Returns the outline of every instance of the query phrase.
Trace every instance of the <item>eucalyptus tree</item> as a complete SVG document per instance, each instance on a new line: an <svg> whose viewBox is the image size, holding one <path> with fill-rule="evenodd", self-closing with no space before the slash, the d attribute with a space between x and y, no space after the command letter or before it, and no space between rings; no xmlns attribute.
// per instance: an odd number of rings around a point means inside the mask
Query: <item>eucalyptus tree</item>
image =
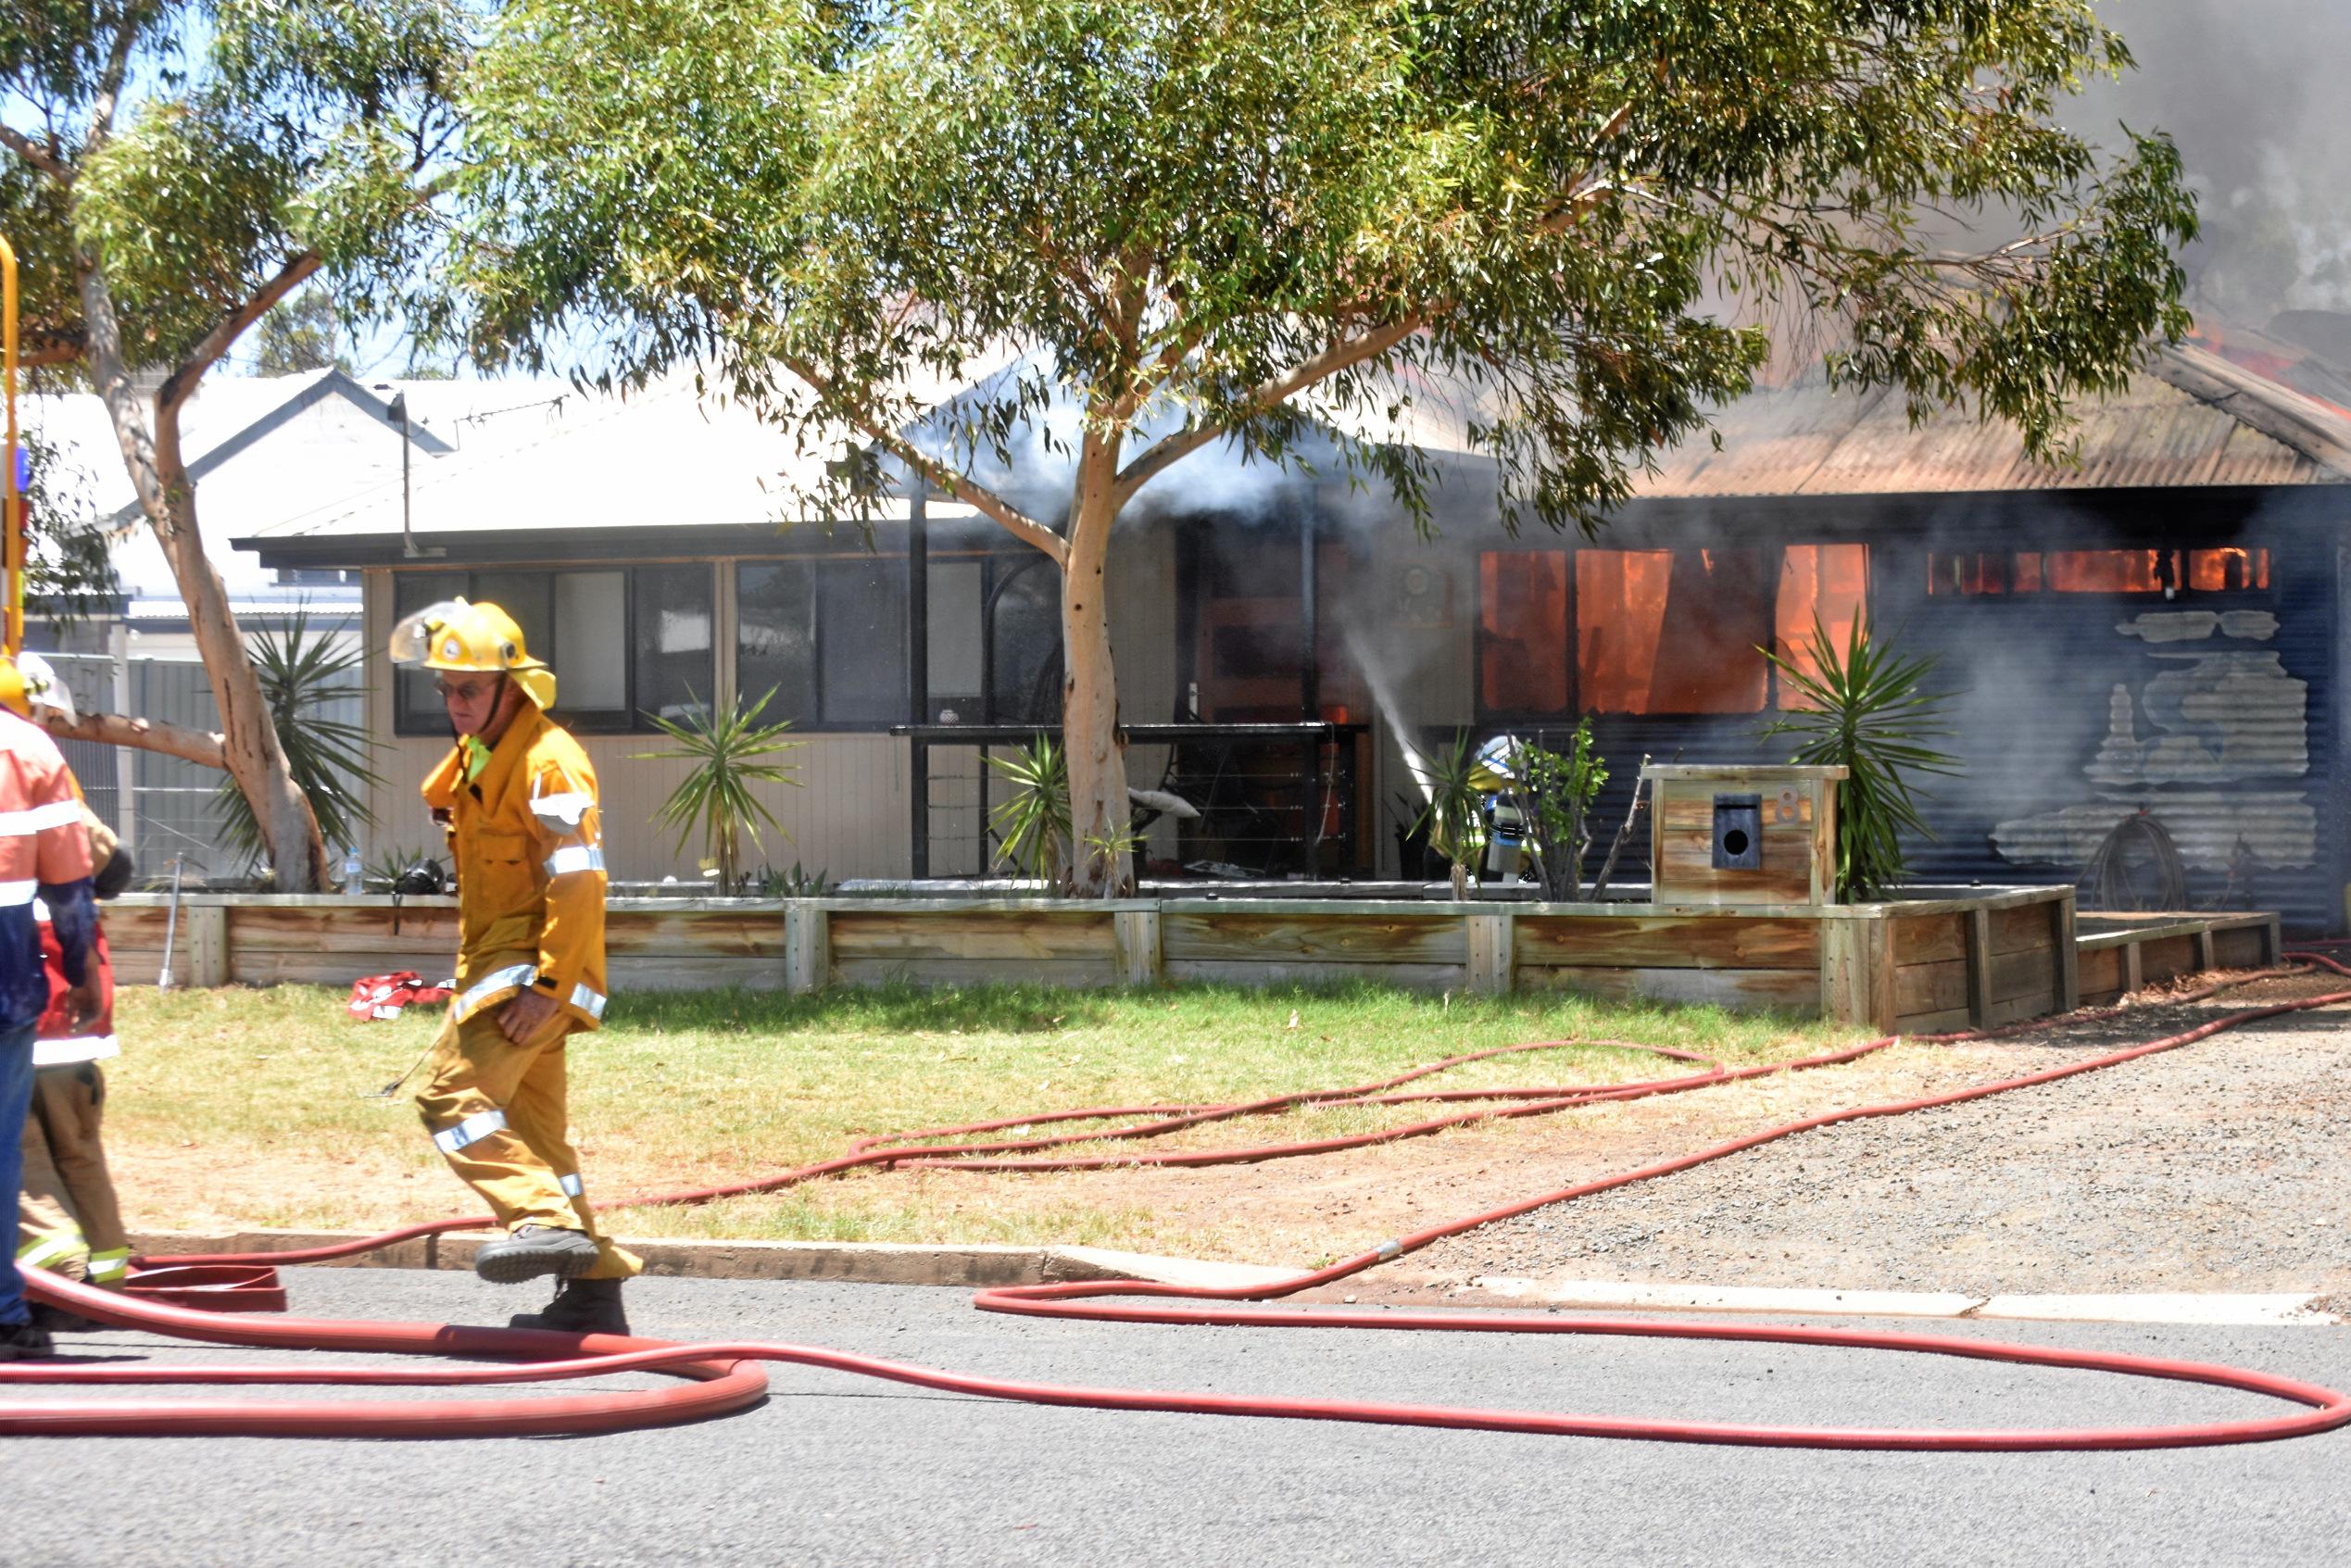
<svg viewBox="0 0 2351 1568"><path fill-rule="evenodd" d="M161 749L226 768L252 808L280 887L314 890L326 880L325 851L314 816L290 769L218 573L207 558L181 442L180 415L204 377L257 321L314 277L356 318L390 306L410 284L410 267L433 232L431 206L458 129L448 89L463 60L468 18L452 0L14 0L0 15L0 225L24 257L24 344L30 363L80 370L104 402L140 507L175 575L220 714L220 733L208 736L111 716L89 716L76 734Z"/></svg>
<svg viewBox="0 0 2351 1568"><path fill-rule="evenodd" d="M2061 122L2069 89L2130 59L2081 0L517 0L497 19L470 80L466 272L481 352L622 382L687 360L809 441L853 429L1061 567L1065 732L1080 887L1107 896L1132 886L1107 599L1114 522L1145 484L1213 443L1272 462L1294 461L1308 425L1326 421L1352 479L1383 486L1426 529L1436 472L1427 455L1369 437L1431 386L1465 407L1467 440L1496 463L1502 523L1595 530L1643 466L1751 383L1777 323L1813 334L1841 383L1899 385L1917 418L1947 407L2013 422L2035 454L2063 455L2069 399L2121 384L2153 338L2183 330L2175 251L2195 224L2170 143L2121 129L2103 146ZM1032 516L976 478L1057 403L1079 410L1067 509ZM1011 361L1011 369L947 397L922 393ZM847 473L816 499L854 511Z"/></svg>

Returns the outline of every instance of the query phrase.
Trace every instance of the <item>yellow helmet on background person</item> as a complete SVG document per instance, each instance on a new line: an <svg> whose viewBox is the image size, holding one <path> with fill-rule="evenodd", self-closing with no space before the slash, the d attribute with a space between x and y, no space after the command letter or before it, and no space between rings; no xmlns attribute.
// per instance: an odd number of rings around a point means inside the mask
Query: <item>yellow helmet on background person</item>
<svg viewBox="0 0 2351 1568"><path fill-rule="evenodd" d="M12 659L0 655L0 706L28 720L33 720L35 707L52 709L71 722L79 718L70 692L45 659L37 653L20 652Z"/></svg>
<svg viewBox="0 0 2351 1568"><path fill-rule="evenodd" d="M434 603L402 619L392 631L388 653L396 665L463 672L511 673L523 692L542 711L553 707L557 679L545 662L529 655L521 628L508 613L493 603L474 604L459 597Z"/></svg>

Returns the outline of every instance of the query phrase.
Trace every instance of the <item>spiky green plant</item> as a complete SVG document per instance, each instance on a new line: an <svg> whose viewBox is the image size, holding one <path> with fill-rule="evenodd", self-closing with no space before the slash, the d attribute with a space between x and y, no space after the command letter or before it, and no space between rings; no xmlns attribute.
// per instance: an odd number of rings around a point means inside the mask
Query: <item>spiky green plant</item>
<svg viewBox="0 0 2351 1568"><path fill-rule="evenodd" d="M1005 758L990 756L987 764L1012 785L1012 793L990 809L990 823L997 840L996 863L1014 866L1023 875L1042 882L1050 892L1061 889L1072 833L1072 814L1066 754L1050 734L1038 734L1028 746Z"/></svg>
<svg viewBox="0 0 2351 1568"><path fill-rule="evenodd" d="M276 734L295 782L309 801L324 843L332 852L358 841L360 829L375 822L364 800L367 787L382 782L368 764L378 744L363 726L321 717L322 705L332 699L363 694L367 690L342 678L365 662L366 651L356 640L339 644L332 633L313 633L306 611L295 611L283 633L262 630L251 640L251 657ZM214 796L224 842L247 867L259 864L268 848L248 802L233 778L225 774Z"/></svg>
<svg viewBox="0 0 2351 1568"><path fill-rule="evenodd" d="M677 828L679 851L699 831L706 858L715 860L722 896L738 890L741 834L748 832L755 847L764 848L759 826L762 821L788 840L792 837L751 790L756 782L799 785L796 766L763 759L798 748L803 742L784 739L792 721L761 724L761 715L776 692L772 688L746 709L738 703L723 714L702 705L687 691L694 709L684 724L651 715L653 724L678 744L671 749L630 755L632 759L681 759L694 765L654 815L658 825Z"/></svg>
<svg viewBox="0 0 2351 1568"><path fill-rule="evenodd" d="M1941 713L1949 694L1924 689L1937 661L1930 656L1901 656L1869 632L1857 616L1842 652L1816 616L1810 646L1819 672L1809 673L1769 648L1760 650L1807 705L1787 712L1765 730L1765 735L1793 734L1803 738L1789 760L1797 765L1844 767L1848 771L1840 792L1835 873L1842 900L1875 897L1904 879L1908 861L1901 840L1905 833L1934 838L1919 811L1911 774L1958 774L1958 759L1924 743L1953 734Z"/></svg>
<svg viewBox="0 0 2351 1568"><path fill-rule="evenodd" d="M1414 828L1427 825L1429 845L1449 859L1454 898L1466 898L1469 872L1484 847L1483 794L1473 782L1477 771L1477 749L1467 732L1458 730L1450 747L1413 762L1427 801Z"/></svg>

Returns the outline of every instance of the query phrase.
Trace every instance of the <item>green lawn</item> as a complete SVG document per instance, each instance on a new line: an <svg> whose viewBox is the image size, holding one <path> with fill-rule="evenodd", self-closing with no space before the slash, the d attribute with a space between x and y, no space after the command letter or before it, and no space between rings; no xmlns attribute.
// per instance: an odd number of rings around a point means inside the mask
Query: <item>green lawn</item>
<svg viewBox="0 0 2351 1568"><path fill-rule="evenodd" d="M837 991L806 998L747 992L622 993L600 1033L572 1044L572 1113L595 1198L737 1180L832 1157L857 1135L1087 1106L1159 1102L1213 1103L1366 1082L1454 1053L1540 1038L1620 1038L1691 1049L1736 1064L1802 1056L1860 1035L1810 1021L1527 997L1443 998L1368 986L1256 992L1190 985L1141 994L1012 988ZM126 1054L111 1067L107 1138L136 1227L382 1226L475 1207L440 1164L406 1098L361 1099L406 1068L438 1027L437 1008L383 1024L350 1021L338 992L292 987L122 994L117 1015ZM1080 1178L863 1175L688 1210L635 1210L613 1222L626 1235L1142 1245L1161 1240L1153 1215ZM1673 1070L1644 1055L1595 1046L1475 1063L1443 1076L1445 1087L1645 1078ZM1191 1148L1309 1138L1419 1120L1430 1110L1346 1108L1186 1134Z"/></svg>

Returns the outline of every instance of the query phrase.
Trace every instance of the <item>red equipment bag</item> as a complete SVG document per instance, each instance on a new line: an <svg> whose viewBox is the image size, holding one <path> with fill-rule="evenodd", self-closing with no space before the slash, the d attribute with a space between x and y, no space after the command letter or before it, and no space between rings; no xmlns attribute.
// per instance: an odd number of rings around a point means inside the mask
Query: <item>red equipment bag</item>
<svg viewBox="0 0 2351 1568"><path fill-rule="evenodd" d="M407 1005L446 1002L453 993L450 985L426 985L417 972L404 971L361 978L355 982L346 1010L355 1018L364 1021L384 1021L397 1018Z"/></svg>

